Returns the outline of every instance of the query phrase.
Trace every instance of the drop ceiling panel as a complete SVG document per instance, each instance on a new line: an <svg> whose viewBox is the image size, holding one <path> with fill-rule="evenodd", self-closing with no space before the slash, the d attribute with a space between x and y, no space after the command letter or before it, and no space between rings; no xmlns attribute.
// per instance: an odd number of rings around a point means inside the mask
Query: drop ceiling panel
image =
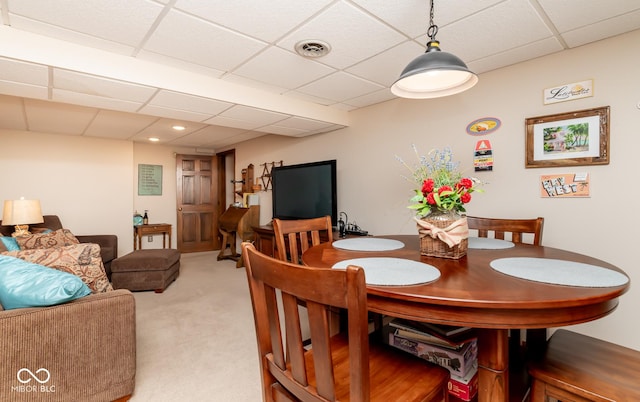
<svg viewBox="0 0 640 402"><path fill-rule="evenodd" d="M640 29L640 10L626 14L586 26L562 34L568 46L574 47L586 44L595 41L627 32L633 30Z"/></svg>
<svg viewBox="0 0 640 402"><path fill-rule="evenodd" d="M57 89L53 89L52 92L51 100L59 102L88 106L101 109L114 110L128 112L136 112L142 105L142 103L109 98L64 90Z"/></svg>
<svg viewBox="0 0 640 402"><path fill-rule="evenodd" d="M217 126L207 126L193 133L175 139L171 141L171 145L190 146L198 146L201 144L212 143L220 140L229 138L240 134L246 132L246 130Z"/></svg>
<svg viewBox="0 0 640 402"><path fill-rule="evenodd" d="M156 91L156 88L100 77L75 72L61 69L53 69L53 87L59 89L107 98L119 100L125 100L133 102L142 103L148 101Z"/></svg>
<svg viewBox="0 0 640 402"><path fill-rule="evenodd" d="M532 56L537 57L561 51L563 48L559 41L554 36L546 39L513 49L489 57L478 59L467 64L468 68L478 74L496 69L499 66L507 66L521 61L528 60Z"/></svg>
<svg viewBox="0 0 640 402"><path fill-rule="evenodd" d="M310 131L323 130L333 125L327 123L314 120L296 117L291 117L281 121L275 124L280 127L285 127Z"/></svg>
<svg viewBox="0 0 640 402"><path fill-rule="evenodd" d="M266 133L276 134L288 136L298 136L306 132L305 130L288 127L284 127L276 125L269 125L256 130L256 131L260 131Z"/></svg>
<svg viewBox="0 0 640 402"><path fill-rule="evenodd" d="M241 119L251 123L253 123L253 128L255 128L267 125L272 124L285 119L290 116L284 114L267 111L265 110L255 109L240 105L236 105L222 113L220 117L230 118L239 120Z"/></svg>
<svg viewBox="0 0 640 402"><path fill-rule="evenodd" d="M260 125L254 122L250 122L244 119L237 119L221 116L217 116L207 120L203 123L224 126L246 130L250 130L255 128Z"/></svg>
<svg viewBox="0 0 640 402"><path fill-rule="evenodd" d="M548 16L556 27L562 33L568 31L601 21L616 17L622 14L640 10L640 3L636 0L605 1L599 0L566 0L562 1L552 0L538 0Z"/></svg>
<svg viewBox="0 0 640 402"><path fill-rule="evenodd" d="M346 100L344 103L352 106L352 108L357 108L364 107L364 105L369 105L382 102L397 98L391 92L389 88L384 88L377 91L361 96Z"/></svg>
<svg viewBox="0 0 640 402"><path fill-rule="evenodd" d="M159 119L157 117L106 110L101 110L91 122L89 126L85 131L85 136L104 137L122 139L128 139L137 133L143 130Z"/></svg>
<svg viewBox="0 0 640 402"><path fill-rule="evenodd" d="M453 53L464 61L468 62L553 36L552 32L544 23L527 0L511 0L471 16L463 20L447 26L440 30L439 40L443 51ZM476 28L481 25L482 31ZM508 36L504 32L509 32Z"/></svg>
<svg viewBox="0 0 640 402"><path fill-rule="evenodd" d="M158 106L173 109L190 111L210 116L218 114L232 106L233 104L196 96L189 95L165 90L161 90L149 101L149 105L154 106Z"/></svg>
<svg viewBox="0 0 640 402"><path fill-rule="evenodd" d="M227 71L237 66L265 47L266 43L244 36L181 12L171 11L165 17L149 39L144 48L150 51L166 55L170 55L179 59L211 68Z"/></svg>
<svg viewBox="0 0 640 402"><path fill-rule="evenodd" d="M402 71L407 64L424 53L426 48L412 41L407 41L388 50L347 69L346 71L353 74L385 86L390 87L399 77Z"/></svg>
<svg viewBox="0 0 640 402"><path fill-rule="evenodd" d="M58 103L29 99L25 99L27 123L31 131L49 133L73 135L82 135L98 111L97 109Z"/></svg>
<svg viewBox="0 0 640 402"><path fill-rule="evenodd" d="M366 81L347 73L339 72L323 78L301 88L297 91L333 100L339 102L373 92L383 88L381 85Z"/></svg>
<svg viewBox="0 0 640 402"><path fill-rule="evenodd" d="M6 81L10 81L29 84L46 87L48 84L48 67L36 64L22 62L4 58L0 58L0 80Z"/></svg>
<svg viewBox="0 0 640 402"><path fill-rule="evenodd" d="M38 86L7 81L0 81L0 93L7 95L11 95L29 98L40 99L44 100L48 99L48 88L46 87Z"/></svg>
<svg viewBox="0 0 640 402"><path fill-rule="evenodd" d="M78 32L132 46L137 46L144 37L162 11L162 6L152 1L142 0L66 0L63 8L58 1L21 0L11 2L10 9L11 13L23 16L52 25L59 25Z"/></svg>
<svg viewBox="0 0 640 402"><path fill-rule="evenodd" d="M340 0L312 20L305 24L277 44L286 50L292 50L298 41L308 39L319 39L329 43L332 52L321 58L321 62L338 69L346 68L404 41L405 37L381 22L357 8Z"/></svg>
<svg viewBox="0 0 640 402"><path fill-rule="evenodd" d="M264 1L246 0L221 1L215 2L207 0L177 0L175 7L181 9L226 27L268 42L272 42L279 38L330 3L333 0L307 0L303 1L275 0Z"/></svg>
<svg viewBox="0 0 640 402"><path fill-rule="evenodd" d="M203 144L203 146L220 147L220 148L228 146L252 139L260 137L264 135L264 133L251 131L249 131L230 137L226 139L218 140L209 144Z"/></svg>
<svg viewBox="0 0 640 402"><path fill-rule="evenodd" d="M277 47L271 47L235 70L235 74L288 89L293 89L334 72L337 70L316 62L311 59L303 58L296 54ZM290 71L296 71L296 74L291 74Z"/></svg>
<svg viewBox="0 0 640 402"><path fill-rule="evenodd" d="M167 117L180 120L185 120L195 122L200 122L205 120L211 117L211 115L187 111L168 108L157 106L149 105L145 105L138 111L142 113L160 117Z"/></svg>
<svg viewBox="0 0 640 402"><path fill-rule="evenodd" d="M54 38L81 45L100 49L114 53L124 55L131 55L134 51L134 46L128 46L65 28L44 23L35 20L22 17L14 14L10 14L11 26L17 29L38 34L49 37Z"/></svg>
<svg viewBox="0 0 640 402"><path fill-rule="evenodd" d="M424 0L407 0L403 1L403 7L399 7L396 2L385 0L353 0L353 2L359 5L390 25L393 26L411 38L416 38L420 36L425 35L429 26L429 2ZM434 23L440 27L444 26L496 4L505 0L456 0L454 7L443 7L440 1L434 4Z"/></svg>

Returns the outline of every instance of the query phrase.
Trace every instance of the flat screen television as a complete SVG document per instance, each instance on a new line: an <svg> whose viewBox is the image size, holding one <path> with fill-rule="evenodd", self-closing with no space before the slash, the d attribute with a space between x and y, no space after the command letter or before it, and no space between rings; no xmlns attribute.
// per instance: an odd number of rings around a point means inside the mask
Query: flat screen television
<svg viewBox="0 0 640 402"><path fill-rule="evenodd" d="M271 170L272 188L272 197L273 217L285 220L315 218L330 215L333 227L336 227L338 218L337 209L336 172L336 159L318 162L276 167Z"/></svg>

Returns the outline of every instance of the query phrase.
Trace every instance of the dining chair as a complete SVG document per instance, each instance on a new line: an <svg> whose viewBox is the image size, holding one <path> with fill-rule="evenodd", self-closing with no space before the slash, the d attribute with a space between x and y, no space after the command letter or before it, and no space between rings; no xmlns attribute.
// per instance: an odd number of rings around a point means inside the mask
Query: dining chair
<svg viewBox="0 0 640 402"><path fill-rule="evenodd" d="M491 218L467 216L468 229L477 231L477 236L486 238L492 236L497 239L505 240L505 238L515 243L524 243L536 245L541 245L544 220L542 217L527 219L507 219ZM544 327L540 329L527 329L524 339L520 336L514 336L511 332L510 343L511 351L519 353L511 353L512 356L521 356L524 341L530 353L538 353L546 342L547 331Z"/></svg>
<svg viewBox="0 0 640 402"><path fill-rule="evenodd" d="M488 237L491 232L494 238L498 239L505 240L505 234L510 234L512 243L529 243L535 245L541 245L544 218L540 217L533 219L504 219L467 216L467 222L470 230L477 230L478 237ZM533 236L533 241L525 241L525 234L529 234Z"/></svg>
<svg viewBox="0 0 640 402"><path fill-rule="evenodd" d="M446 369L381 343L369 339L367 317L367 296L364 271L361 267L350 266L343 270L307 267L269 257L257 251L251 243L242 244L253 309L259 356L264 401L353 401L358 402L399 400L406 401L448 401L447 383L450 375ZM330 307L346 309L348 317L348 332L330 336L328 318ZM310 350L305 349L301 335L298 300L304 300L308 308L312 342ZM280 293L282 307L278 307Z"/></svg>
<svg viewBox="0 0 640 402"><path fill-rule="evenodd" d="M316 218L289 220L273 219L273 224L277 253L277 257L281 260L286 261L290 261L297 264L301 264L301 255L309 248L325 241L333 242L333 230L330 216L325 216Z"/></svg>

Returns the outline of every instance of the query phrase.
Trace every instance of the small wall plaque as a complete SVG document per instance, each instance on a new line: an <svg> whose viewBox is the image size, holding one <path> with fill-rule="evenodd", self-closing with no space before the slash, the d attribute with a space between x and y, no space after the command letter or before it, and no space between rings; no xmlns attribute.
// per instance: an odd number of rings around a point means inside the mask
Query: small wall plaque
<svg viewBox="0 0 640 402"><path fill-rule="evenodd" d="M162 165L156 165L138 164L138 195L162 195Z"/></svg>

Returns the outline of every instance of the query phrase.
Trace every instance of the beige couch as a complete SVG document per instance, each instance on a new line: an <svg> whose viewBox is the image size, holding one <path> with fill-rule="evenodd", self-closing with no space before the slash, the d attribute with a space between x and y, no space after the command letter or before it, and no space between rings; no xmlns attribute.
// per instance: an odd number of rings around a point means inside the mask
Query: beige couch
<svg viewBox="0 0 640 402"><path fill-rule="evenodd" d="M127 290L116 290L87 296L66 304L43 308L28 308L0 311L0 355L2 359L0 366L0 401L111 401L133 394L135 382L136 358L135 308L134 296Z"/></svg>
<svg viewBox="0 0 640 402"><path fill-rule="evenodd" d="M83 276L83 280L94 293L68 303L47 307L4 310L0 304L0 401L100 401L127 400L133 392L135 383L136 353L135 301L131 292L123 289L113 291L104 275L100 250L96 245L81 243L60 248L28 250L4 253L5 255L16 256L27 261L58 264L58 270L74 264L91 277ZM96 269L101 273L101 281L94 277ZM47 259L49 253L56 258ZM89 274L90 266L94 267Z"/></svg>

